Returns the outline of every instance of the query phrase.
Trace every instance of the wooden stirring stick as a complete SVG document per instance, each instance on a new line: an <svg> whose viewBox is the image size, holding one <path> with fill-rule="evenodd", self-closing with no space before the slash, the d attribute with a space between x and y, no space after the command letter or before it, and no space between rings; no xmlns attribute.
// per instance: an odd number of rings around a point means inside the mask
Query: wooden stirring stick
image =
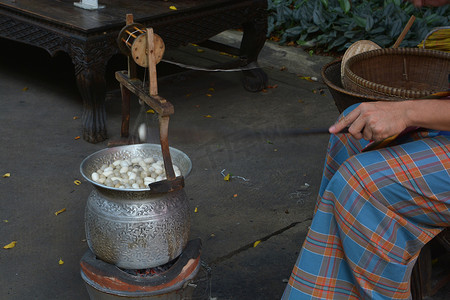
<svg viewBox="0 0 450 300"><path fill-rule="evenodd" d="M413 15L412 15L409 20L408 22L399 36L394 44L392 48L398 48L401 43L405 37L409 30L413 24L415 20L415 16Z"/></svg>

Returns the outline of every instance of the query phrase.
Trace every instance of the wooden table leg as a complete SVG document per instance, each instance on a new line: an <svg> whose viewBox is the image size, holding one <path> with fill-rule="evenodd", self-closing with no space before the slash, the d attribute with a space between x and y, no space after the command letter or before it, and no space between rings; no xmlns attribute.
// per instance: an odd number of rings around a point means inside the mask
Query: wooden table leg
<svg viewBox="0 0 450 300"><path fill-rule="evenodd" d="M240 53L241 58L246 59L247 63L247 66L258 65L256 64L259 53L263 47L266 39L267 27L267 18L265 9L262 7L256 9L256 12L248 22L243 24L243 28L244 34L241 42ZM243 81L244 86L248 91L257 92L267 87L268 81L268 75L260 68L243 71L244 78Z"/></svg>
<svg viewBox="0 0 450 300"><path fill-rule="evenodd" d="M90 69L84 69L76 75L77 85L83 100L83 111L82 115L83 129L83 139L91 143L96 143L101 142L107 139L106 120L105 104L106 86L106 82L104 77L104 73L100 70Z"/></svg>
<svg viewBox="0 0 450 300"><path fill-rule="evenodd" d="M107 138L105 105L106 85L105 73L107 61L113 55L104 51L109 51L105 44L99 43L89 45L85 43L81 45L73 46L71 55L75 68L75 72L77 85L83 101L83 110L82 117L83 127L82 136L87 142L94 143L102 142Z"/></svg>

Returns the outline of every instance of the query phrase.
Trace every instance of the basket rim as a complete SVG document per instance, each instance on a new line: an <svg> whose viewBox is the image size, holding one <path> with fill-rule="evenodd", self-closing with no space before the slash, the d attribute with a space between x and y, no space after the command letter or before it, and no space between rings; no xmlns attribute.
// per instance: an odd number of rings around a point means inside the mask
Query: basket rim
<svg viewBox="0 0 450 300"><path fill-rule="evenodd" d="M409 99L424 97L430 94L430 92L417 91L392 87L372 82L361 77L355 74L350 68L354 63L359 62L371 57L382 56L387 54L392 55L403 55L426 56L440 58L446 60L450 60L450 54L442 51L418 48L390 48L386 49L378 49L365 52L355 55L349 59L344 67L345 75L347 79L360 86L374 90L378 92L398 98Z"/></svg>
<svg viewBox="0 0 450 300"><path fill-rule="evenodd" d="M371 95L361 94L351 91L347 90L336 85L329 80L326 75L325 72L327 69L336 64L342 63L342 58L333 61L329 63L328 63L322 67L321 74L323 80L326 85L339 92L353 97L361 98L361 102L363 102L363 99L368 99L374 101L395 101L398 99L379 97Z"/></svg>

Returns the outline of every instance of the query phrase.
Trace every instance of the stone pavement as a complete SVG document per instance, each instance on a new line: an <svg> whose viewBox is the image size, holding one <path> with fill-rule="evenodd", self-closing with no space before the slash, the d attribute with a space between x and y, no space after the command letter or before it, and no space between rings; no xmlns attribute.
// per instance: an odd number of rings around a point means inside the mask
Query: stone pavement
<svg viewBox="0 0 450 300"><path fill-rule="evenodd" d="M331 58L312 57L298 49L287 49L270 43L265 49L259 61L269 76L271 88L264 92L250 93L242 88L240 73L185 72L177 73L167 65L159 65L159 94L174 104L175 114L170 120L169 145L185 152L192 160L193 170L186 180L186 189L192 213L191 238L201 237L203 244L202 260L211 268L211 285L200 284L196 292L197 299L280 299L310 222L319 185L328 134L288 136L281 134L289 128L326 128L334 122L338 112L324 83L306 81L297 75L319 77L320 67ZM89 299L80 275L79 260L87 249L84 228L84 209L87 198L93 187L80 176L79 165L87 155L107 147L108 141L94 145L77 138L81 131L81 100L74 81L72 65L68 57L63 55L51 58L42 50L7 42L8 54L0 57L0 111L2 146L0 153L0 174L11 173L9 178L0 178L0 243L2 247L12 241L17 241L16 247L8 250L0 249L0 299ZM113 77L113 69L123 62L117 57L108 71L107 121L110 140L119 138L121 101L118 86ZM213 64L233 59L208 49L201 52L192 46L166 53L165 58L196 64ZM139 114L139 105L134 101L131 123L132 132L136 123L154 116ZM236 176L229 181L224 181L224 173ZM259 132L272 130L272 136ZM244 138L242 133L256 133ZM217 39L230 38L225 34ZM65 207L65 212L54 215ZM80 179L81 185L73 184Z"/></svg>

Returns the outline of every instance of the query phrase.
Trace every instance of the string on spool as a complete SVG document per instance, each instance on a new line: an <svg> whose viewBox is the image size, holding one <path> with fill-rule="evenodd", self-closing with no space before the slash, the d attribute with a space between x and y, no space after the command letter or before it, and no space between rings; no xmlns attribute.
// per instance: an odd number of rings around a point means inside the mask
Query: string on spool
<svg viewBox="0 0 450 300"><path fill-rule="evenodd" d="M127 30L124 31L128 34L128 38L125 40L123 37L122 40L131 50L132 45L131 41L130 43L129 41L132 36L135 39L138 37L134 34L139 32L140 34L138 35L146 33L146 30L143 30L135 26L134 27L135 31L131 32L130 32Z"/></svg>

